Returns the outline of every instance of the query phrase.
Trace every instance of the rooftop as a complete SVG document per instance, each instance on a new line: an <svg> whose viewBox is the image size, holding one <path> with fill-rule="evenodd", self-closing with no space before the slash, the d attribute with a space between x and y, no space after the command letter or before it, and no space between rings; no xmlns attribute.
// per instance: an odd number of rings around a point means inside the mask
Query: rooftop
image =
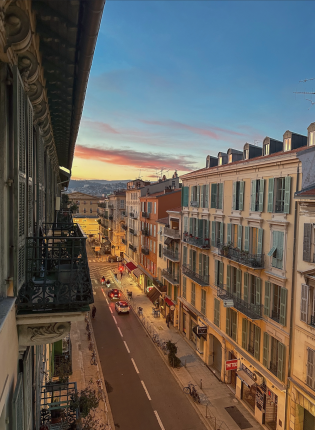
<svg viewBox="0 0 315 430"><path fill-rule="evenodd" d="M164 191L166 190L164 190L160 192L155 193L146 195L147 196L140 197L140 200L148 198L157 198L161 197L165 195L168 195L176 193L181 191L180 187L179 189L171 190L171 191L169 190L165 192Z"/></svg>
<svg viewBox="0 0 315 430"><path fill-rule="evenodd" d="M166 226L169 222L169 218L167 217L163 217L165 218L158 219L157 222L158 223L165 224Z"/></svg>
<svg viewBox="0 0 315 430"><path fill-rule="evenodd" d="M312 184L312 185L301 190L295 193L295 198L310 198L314 197L315 199L315 184Z"/></svg>

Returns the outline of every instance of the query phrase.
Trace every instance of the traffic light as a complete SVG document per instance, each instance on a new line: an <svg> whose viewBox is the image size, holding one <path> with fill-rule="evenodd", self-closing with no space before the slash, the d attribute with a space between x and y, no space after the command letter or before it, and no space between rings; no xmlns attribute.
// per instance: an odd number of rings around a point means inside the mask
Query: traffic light
<svg viewBox="0 0 315 430"><path fill-rule="evenodd" d="M119 266L119 271L122 272L123 270L123 266Z"/></svg>

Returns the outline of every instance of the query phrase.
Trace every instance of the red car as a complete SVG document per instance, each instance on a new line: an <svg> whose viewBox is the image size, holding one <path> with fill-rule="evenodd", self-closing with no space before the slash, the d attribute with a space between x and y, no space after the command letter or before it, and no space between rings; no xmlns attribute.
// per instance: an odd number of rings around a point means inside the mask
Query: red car
<svg viewBox="0 0 315 430"><path fill-rule="evenodd" d="M112 289L108 291L108 297L113 300L115 299L119 300L121 296L121 292L117 289Z"/></svg>

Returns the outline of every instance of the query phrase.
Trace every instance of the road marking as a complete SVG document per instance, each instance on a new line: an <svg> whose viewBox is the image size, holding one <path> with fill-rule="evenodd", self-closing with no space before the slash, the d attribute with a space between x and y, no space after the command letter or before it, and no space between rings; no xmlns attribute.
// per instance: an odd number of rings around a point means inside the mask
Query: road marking
<svg viewBox="0 0 315 430"><path fill-rule="evenodd" d="M154 413L160 426L161 430L165 430L165 427L164 427L160 418L157 411L154 411Z"/></svg>
<svg viewBox="0 0 315 430"><path fill-rule="evenodd" d="M124 343L128 353L130 354L130 351L127 345L126 341L124 341Z"/></svg>
<svg viewBox="0 0 315 430"><path fill-rule="evenodd" d="M114 315L113 318L115 322L116 326L117 325L117 321ZM113 313L112 310L111 312Z"/></svg>
<svg viewBox="0 0 315 430"><path fill-rule="evenodd" d="M108 305L109 305L109 303L106 297L105 298L105 299Z"/></svg>
<svg viewBox="0 0 315 430"><path fill-rule="evenodd" d="M113 312L110 306L109 308L110 311L113 315ZM113 317L114 319L116 318L114 317ZM117 322L116 323L117 325Z"/></svg>
<svg viewBox="0 0 315 430"><path fill-rule="evenodd" d="M133 358L131 358L131 360L134 366L137 373L139 374L139 371ZM145 389L146 391L146 388Z"/></svg>
<svg viewBox="0 0 315 430"><path fill-rule="evenodd" d="M117 327L119 332L121 336L122 338L123 336L123 335L119 327Z"/></svg>
<svg viewBox="0 0 315 430"><path fill-rule="evenodd" d="M146 387L143 381L141 381L142 384L147 396L150 401L152 400Z"/></svg>

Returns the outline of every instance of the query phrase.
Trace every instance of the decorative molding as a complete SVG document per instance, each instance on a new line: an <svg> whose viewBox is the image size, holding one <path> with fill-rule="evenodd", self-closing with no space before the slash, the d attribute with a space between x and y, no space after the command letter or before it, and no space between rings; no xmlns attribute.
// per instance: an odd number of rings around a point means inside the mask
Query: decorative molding
<svg viewBox="0 0 315 430"><path fill-rule="evenodd" d="M265 273L268 277L269 281L283 287L285 287L287 279L287 278L279 273L276 273L272 271L269 271L265 270ZM274 270L274 268L270 268L270 270ZM281 272L283 272L282 270Z"/></svg>
<svg viewBox="0 0 315 430"><path fill-rule="evenodd" d="M55 342L63 338L66 334L70 332L70 322L59 322L55 323L51 323L38 325L23 325L19 326L19 344L26 346L37 345L41 345Z"/></svg>

